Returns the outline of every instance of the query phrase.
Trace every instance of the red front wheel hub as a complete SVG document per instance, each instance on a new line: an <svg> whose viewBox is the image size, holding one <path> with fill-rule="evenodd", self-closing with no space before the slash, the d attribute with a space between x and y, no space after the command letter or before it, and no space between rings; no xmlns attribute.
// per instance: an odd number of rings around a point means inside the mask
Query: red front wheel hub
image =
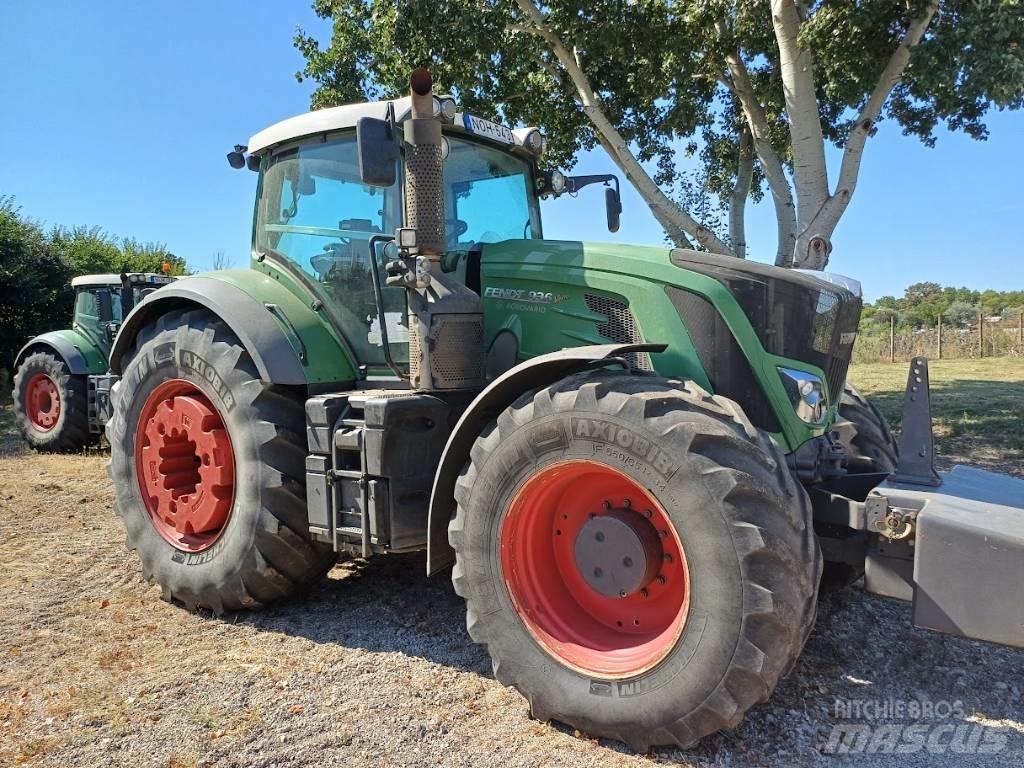
<svg viewBox="0 0 1024 768"><path fill-rule="evenodd" d="M206 550L220 537L227 524L233 503L234 489L234 458L230 439L220 414L205 395L194 385L183 380L172 380L163 383L152 392L143 406L136 431L135 449L136 473L142 498L154 527L163 538L180 550L192 552Z"/></svg>
<svg viewBox="0 0 1024 768"><path fill-rule="evenodd" d="M24 400L25 412L30 422L35 429L42 432L48 432L55 427L59 418L61 409L61 401L59 391L56 384L50 376L41 372L33 375L26 386Z"/></svg>
<svg viewBox="0 0 1024 768"><path fill-rule="evenodd" d="M517 613L539 644L562 663L585 673L611 678L634 676L654 667L674 648L684 626L689 603L689 576L682 543L667 513L649 492L623 473L595 461L570 461L546 467L530 478L514 496L500 530L500 557L503 576Z"/></svg>

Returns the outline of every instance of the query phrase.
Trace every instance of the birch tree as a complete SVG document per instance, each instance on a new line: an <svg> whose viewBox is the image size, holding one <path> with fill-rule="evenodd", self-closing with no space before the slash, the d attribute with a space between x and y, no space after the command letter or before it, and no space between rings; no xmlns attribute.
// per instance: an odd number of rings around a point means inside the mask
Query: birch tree
<svg viewBox="0 0 1024 768"><path fill-rule="evenodd" d="M307 62L297 78L314 80L313 108L404 93L409 69L423 64L469 110L511 123L541 126L549 140L548 162L570 169L581 151L600 146L640 195L673 244L744 257L751 251L745 234L746 202L770 199L778 226L773 258L779 265L823 269L830 259L833 233L854 196L864 155L881 120L895 121L906 135L934 146L938 125L984 140L988 132L983 119L990 109L1019 109L1024 101L1024 0L596 0L587 2L555 0L315 0L314 12L333 23L330 40L324 43L299 29L294 42ZM828 168L826 145L840 148L838 167ZM699 172L686 171L696 158Z"/></svg>

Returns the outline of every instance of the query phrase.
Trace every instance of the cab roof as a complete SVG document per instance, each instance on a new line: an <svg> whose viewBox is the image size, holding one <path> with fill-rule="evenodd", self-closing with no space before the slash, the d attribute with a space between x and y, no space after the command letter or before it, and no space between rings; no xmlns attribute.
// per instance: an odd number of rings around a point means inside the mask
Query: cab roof
<svg viewBox="0 0 1024 768"><path fill-rule="evenodd" d="M105 274L99 274L83 275L72 278L71 287L92 286L106 286L113 285L120 286L122 281L121 274L109 273ZM161 283L174 281L174 277L158 273L143 273L134 272L126 274L131 282L146 282Z"/></svg>

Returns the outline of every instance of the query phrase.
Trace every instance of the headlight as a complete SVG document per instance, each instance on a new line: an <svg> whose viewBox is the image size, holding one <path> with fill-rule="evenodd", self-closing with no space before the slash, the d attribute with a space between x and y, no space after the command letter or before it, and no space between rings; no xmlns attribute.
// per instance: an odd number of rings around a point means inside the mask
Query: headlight
<svg viewBox="0 0 1024 768"><path fill-rule="evenodd" d="M512 132L515 139L516 143L531 153L537 155L541 155L544 151L546 147L546 139L538 128L532 127L514 129Z"/></svg>
<svg viewBox="0 0 1024 768"><path fill-rule="evenodd" d="M564 174L561 171L555 170L551 172L551 189L554 195L558 196L565 190L566 182Z"/></svg>
<svg viewBox="0 0 1024 768"><path fill-rule="evenodd" d="M825 413L825 403L824 384L820 378L807 372L783 367L778 367L779 374L797 416L807 424L819 424L823 421Z"/></svg>

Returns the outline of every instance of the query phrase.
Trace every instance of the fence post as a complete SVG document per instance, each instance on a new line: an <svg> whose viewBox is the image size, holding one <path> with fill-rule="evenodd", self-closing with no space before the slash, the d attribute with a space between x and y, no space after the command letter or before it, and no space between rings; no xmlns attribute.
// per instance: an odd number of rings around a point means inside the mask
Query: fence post
<svg viewBox="0 0 1024 768"><path fill-rule="evenodd" d="M984 343L984 321L983 312L979 311L978 316L979 342L979 358L984 358L985 354Z"/></svg>
<svg viewBox="0 0 1024 768"><path fill-rule="evenodd" d="M895 316L890 316L890 339L889 352L890 362L895 362Z"/></svg>
<svg viewBox="0 0 1024 768"><path fill-rule="evenodd" d="M1021 352L1024 353L1024 309L1022 309L1019 314L1018 323L1018 345L1022 347Z"/></svg>
<svg viewBox="0 0 1024 768"><path fill-rule="evenodd" d="M939 312L937 322L937 359L942 360L942 334L943 330L942 319L942 314Z"/></svg>

